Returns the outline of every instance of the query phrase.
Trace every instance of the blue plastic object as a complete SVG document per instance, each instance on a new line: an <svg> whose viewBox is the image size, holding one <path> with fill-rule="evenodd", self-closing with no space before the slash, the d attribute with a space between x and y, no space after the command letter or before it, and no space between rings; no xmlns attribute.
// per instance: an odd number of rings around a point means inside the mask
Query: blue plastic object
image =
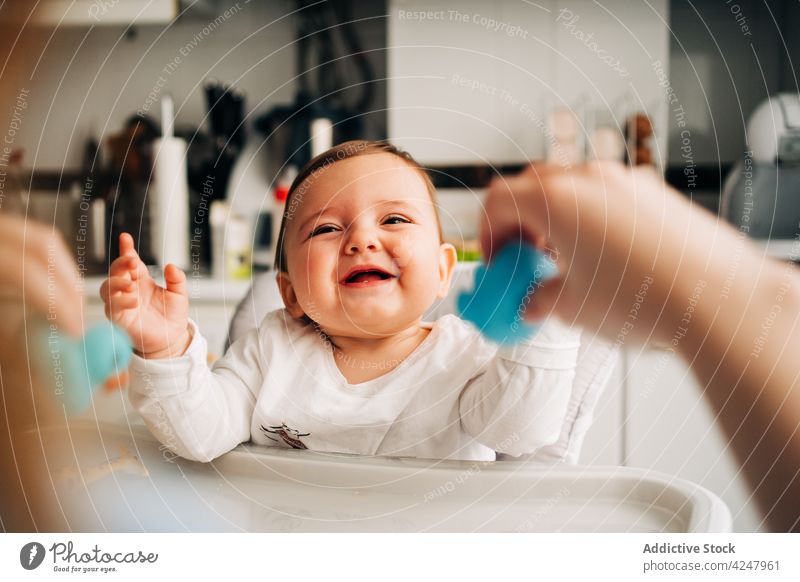
<svg viewBox="0 0 800 582"><path fill-rule="evenodd" d="M133 349L128 335L124 331L108 322L93 327L81 338L74 340L62 334L53 326L42 326L37 332L36 343L34 352L38 366L39 378L71 415L81 413L89 407L94 392L106 380L126 369L130 361Z"/></svg>
<svg viewBox="0 0 800 582"><path fill-rule="evenodd" d="M551 259L531 245L521 242L515 242L504 246L488 266L481 264L475 270L473 291L460 294L457 304L461 317L474 324L486 338L500 344L510 345L531 337L539 327L524 320L525 299L528 294L533 293L540 284L558 274L558 269Z"/></svg>

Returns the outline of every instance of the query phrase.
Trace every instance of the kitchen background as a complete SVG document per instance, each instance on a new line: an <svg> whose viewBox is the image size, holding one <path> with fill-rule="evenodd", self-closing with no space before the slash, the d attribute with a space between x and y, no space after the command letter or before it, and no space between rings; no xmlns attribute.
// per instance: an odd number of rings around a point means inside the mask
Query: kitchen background
<svg viewBox="0 0 800 582"><path fill-rule="evenodd" d="M451 82L454 74L504 89L542 115L541 105L577 104L582 97L595 109L621 107L620 98L651 108L666 109L653 64L660 60L685 108L699 164L731 163L741 152L744 142L743 121L761 99L778 90L790 90L796 85L790 62L800 57L800 38L779 34L798 22L800 9L794 1L672 2L627 3L622 1L524 2L420 2L399 0L349 3L361 43L374 71L373 134L392 137L429 133L416 130L431 127L453 140L454 135L468 134L449 147L432 145L415 154L428 163L520 160L542 154L540 131L510 131L519 145L499 144L499 130L487 142L463 128L468 116L478 111L488 126L514 128L513 111L500 100ZM34 73L25 130L17 143L33 156L27 161L42 172L80 168L85 140L117 130L132 113L144 110L158 118L158 107L147 96L170 92L176 99L177 124L196 127L205 121L203 81L210 77L231 82L248 96L247 110L256 112L293 99L297 78L296 22L287 14L298 7L293 1L180 3L176 21L167 10L164 23L102 25L119 3L109 2L108 12L79 24L40 31L50 40ZM493 32L485 24L459 21L449 11L518 25L520 33ZM629 75L617 73L586 46L579 33L592 36L599 48L623 64ZM443 19L415 20L397 15L417 11L444 11ZM680 136L669 135L668 161L680 160ZM459 122L439 119L437 106L464 112ZM434 95L422 90L425 76L443 76ZM180 56L179 65L159 84L162 68ZM562 9L578 17L571 25ZM422 104L413 116L404 111ZM105 2L83 2L89 6L105 6ZM142 7L154 3L130 1Z"/></svg>
<svg viewBox="0 0 800 582"><path fill-rule="evenodd" d="M472 257L483 187L496 171L514 170L530 159L547 159L565 131L577 151L599 156L598 128L608 128L619 139L608 147L622 159L654 164L679 190L717 212L724 178L745 151L745 124L759 103L776 92L798 92L794 62L800 62L800 38L790 32L800 24L800 5L794 1L628 2L623 0L457 1L388 0L384 2L230 1L80 1L73 3L51 0L50 22L38 30L45 48L32 73L12 147L24 153L2 163L28 196L28 214L62 228L68 241L76 241L82 200L93 204L84 218L96 228L87 273L88 319L103 317L96 291L104 267L115 254L115 234L123 229L133 230L146 248L153 208L146 195L152 176L152 145L162 132L165 95L174 99L175 134L188 140L189 219L197 217L211 200L227 200L223 225L243 216L244 247L255 251L256 268L268 265L271 236L260 218L275 213L275 194L291 176L287 168L308 158L311 120L330 119L323 133L335 142L347 137L390 138L430 168L440 191L446 234ZM737 530L758 531L760 522L747 490L691 374L674 353L653 347L624 350L622 361L598 407L597 418L584 448L583 464L643 466L701 483L729 502ZM206 221L194 308L218 354L223 349L228 320L249 286L250 269L228 269L225 278L211 278L211 225ZM109 415L125 408L124 398L115 396Z"/></svg>

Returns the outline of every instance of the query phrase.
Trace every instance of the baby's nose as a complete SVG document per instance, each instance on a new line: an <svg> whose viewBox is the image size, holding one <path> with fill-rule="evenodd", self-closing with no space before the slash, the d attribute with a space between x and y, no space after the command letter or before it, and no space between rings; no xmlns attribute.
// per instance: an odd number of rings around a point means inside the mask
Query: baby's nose
<svg viewBox="0 0 800 582"><path fill-rule="evenodd" d="M368 251L376 251L380 249L380 244L377 237L374 232L369 231L365 229L359 229L352 232L347 242L346 248L348 252L353 253Z"/></svg>
<svg viewBox="0 0 800 582"><path fill-rule="evenodd" d="M363 244L363 248L367 250L376 250L377 246L373 243L369 243L364 245ZM361 250L362 246L360 245L353 244L350 248L351 251L356 252L360 250Z"/></svg>

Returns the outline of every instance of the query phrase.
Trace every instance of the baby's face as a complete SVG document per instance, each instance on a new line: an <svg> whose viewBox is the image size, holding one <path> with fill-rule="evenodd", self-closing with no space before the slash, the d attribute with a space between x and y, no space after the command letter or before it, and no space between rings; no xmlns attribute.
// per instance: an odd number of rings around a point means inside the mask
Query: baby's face
<svg viewBox="0 0 800 582"><path fill-rule="evenodd" d="M287 273L279 275L279 282L286 307L295 318L306 314L330 336L370 337L392 335L416 323L434 301L447 293L455 262L453 246L440 243L435 209L424 181L417 171L393 154L381 153L355 157L334 163L324 168L293 195L296 209L287 219L284 243Z"/></svg>

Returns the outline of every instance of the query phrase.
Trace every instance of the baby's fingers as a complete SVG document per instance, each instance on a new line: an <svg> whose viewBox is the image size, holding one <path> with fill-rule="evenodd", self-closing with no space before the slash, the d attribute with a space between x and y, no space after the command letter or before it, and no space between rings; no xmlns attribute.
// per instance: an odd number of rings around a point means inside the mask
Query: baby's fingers
<svg viewBox="0 0 800 582"><path fill-rule="evenodd" d="M121 275L126 273L134 280L148 277L149 274L144 264L135 249L133 237L127 233L122 233L119 239L120 257L112 263L112 269L109 275ZM116 265L117 271L113 270Z"/></svg>
<svg viewBox="0 0 800 582"><path fill-rule="evenodd" d="M114 295L120 293L127 293L132 292L136 289L133 283L128 277L114 276L105 280L101 286L100 291L101 298L106 302Z"/></svg>
<svg viewBox="0 0 800 582"><path fill-rule="evenodd" d="M109 269L109 275L113 277L127 276L129 279L132 278L132 271L136 271L138 258L133 256L121 256L113 261Z"/></svg>
<svg viewBox="0 0 800 582"><path fill-rule="evenodd" d="M122 276L134 281L149 278L149 273L145 265L137 255L126 255L118 258L112 263L109 272L109 276Z"/></svg>
<svg viewBox="0 0 800 582"><path fill-rule="evenodd" d="M187 295L186 280L186 275L182 270L173 264L168 264L164 270L166 289L170 292L186 296Z"/></svg>
<svg viewBox="0 0 800 582"><path fill-rule="evenodd" d="M133 237L128 233L122 233L119 238L119 248L121 256L134 256L139 257L136 251Z"/></svg>
<svg viewBox="0 0 800 582"><path fill-rule="evenodd" d="M131 294L125 294L112 296L106 303L105 311L106 315L110 320L115 321L124 311L138 307L138 296Z"/></svg>
<svg viewBox="0 0 800 582"><path fill-rule="evenodd" d="M127 277L116 276L106 279L100 289L100 293L105 305L105 313L107 318L113 322L120 324L124 314L127 310L136 309L139 305L139 297L136 284Z"/></svg>

